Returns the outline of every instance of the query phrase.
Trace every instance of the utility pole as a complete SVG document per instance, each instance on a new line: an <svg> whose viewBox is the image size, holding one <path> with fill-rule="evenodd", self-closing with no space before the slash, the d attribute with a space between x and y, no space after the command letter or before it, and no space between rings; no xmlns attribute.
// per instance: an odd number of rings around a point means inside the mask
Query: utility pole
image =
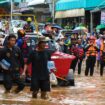
<svg viewBox="0 0 105 105"><path fill-rule="evenodd" d="M13 8L13 1L11 0L11 20L12 22L12 18Z"/></svg>
<svg viewBox="0 0 105 105"><path fill-rule="evenodd" d="M55 0L52 0L52 23L56 22L55 21Z"/></svg>
<svg viewBox="0 0 105 105"><path fill-rule="evenodd" d="M90 16L91 14L90 18L91 22L90 23L90 31L92 35L93 31L93 12L90 12Z"/></svg>
<svg viewBox="0 0 105 105"><path fill-rule="evenodd" d="M10 0L11 7L10 10L11 8L10 12L10 16L9 27L9 33L13 32L12 31L11 24L13 18L12 13L13 15L13 0Z"/></svg>

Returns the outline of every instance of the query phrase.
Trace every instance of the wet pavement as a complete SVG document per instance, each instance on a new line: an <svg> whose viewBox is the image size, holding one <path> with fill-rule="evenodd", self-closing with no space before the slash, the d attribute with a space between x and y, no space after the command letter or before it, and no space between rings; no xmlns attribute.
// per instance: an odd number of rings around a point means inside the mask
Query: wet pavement
<svg viewBox="0 0 105 105"><path fill-rule="evenodd" d="M49 100L41 100L40 98L36 100L31 98L31 92L29 91L29 87L26 87L24 91L23 92L18 94L18 95L12 93L7 95L4 94L4 89L2 85L0 87L0 105L105 105L105 76L101 77L100 77L98 69L95 69L96 71L93 77L85 77L84 75L84 71L81 72L83 72L81 76L75 75L75 82L76 86L74 87L56 87L52 88L51 97L51 99Z"/></svg>

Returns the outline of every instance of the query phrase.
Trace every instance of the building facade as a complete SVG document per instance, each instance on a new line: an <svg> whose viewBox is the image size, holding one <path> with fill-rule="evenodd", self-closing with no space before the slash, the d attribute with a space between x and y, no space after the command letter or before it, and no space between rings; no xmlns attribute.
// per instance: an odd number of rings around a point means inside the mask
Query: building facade
<svg viewBox="0 0 105 105"><path fill-rule="evenodd" d="M105 6L104 1L105 3L105 0L94 0L96 1L92 0L59 0L56 4L56 11L55 16L56 20L64 25L68 24L68 23L72 25L74 25L74 27L81 23L85 24L86 26L90 27L91 23L90 25L91 21L91 11L98 7L100 7ZM99 24L100 24L100 18L101 14L99 10L98 12L94 12L93 15L93 24L94 22L93 27L94 27Z"/></svg>

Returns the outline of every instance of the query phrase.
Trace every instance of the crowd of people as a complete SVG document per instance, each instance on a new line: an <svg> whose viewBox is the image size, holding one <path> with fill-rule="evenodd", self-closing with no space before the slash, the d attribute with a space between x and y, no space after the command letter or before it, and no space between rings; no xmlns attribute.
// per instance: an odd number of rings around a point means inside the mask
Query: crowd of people
<svg viewBox="0 0 105 105"><path fill-rule="evenodd" d="M37 99L37 95L39 91L40 88L41 90L41 98L46 99L47 97L47 92L50 91L50 88L49 71L47 66L47 62L51 60L51 54L56 51L57 51L73 55L75 56L75 58L72 62L70 69L73 69L74 73L75 73L76 66L78 65L78 74L80 75L82 71L82 63L84 59L86 59L86 63L85 76L88 76L89 73L92 77L94 73L94 68L97 60L98 67L100 64L100 76L103 76L103 72L105 64L105 36L103 35L98 35L98 37L91 35L89 36L85 34L86 35L78 35L78 33L73 34L69 35L64 33L60 33L61 28L54 25L49 24L45 24L44 28L42 31L42 35L39 37L37 42L34 48L30 50L26 39L25 38L26 32L33 32L33 29L31 25L31 20L29 17L27 25L23 26L23 30L19 30L17 34L18 38L13 34L8 35L0 45L0 66L3 71L4 83L5 91L6 89L5 93L9 93L13 85L13 79L18 86L14 92L18 93L24 89L25 85L24 78L26 75L27 70L30 63L32 63L32 67L31 84L32 97ZM20 69L23 69L22 73L20 73ZM0 40L4 38L4 36L2 36Z"/></svg>
<svg viewBox="0 0 105 105"><path fill-rule="evenodd" d="M49 36L51 39L55 41L55 49L64 53L70 54L75 56L76 57L73 61L70 68L73 69L73 70L75 74L75 69L78 65L78 74L81 74L81 69L83 60L86 59L86 63L85 76L89 76L88 75L90 71L90 76L93 76L94 70L94 68L97 60L97 64L98 68L100 65L100 76L103 76L104 62L105 62L104 59L104 48L105 38L104 33L105 33L103 30L103 36L102 34L94 35L96 34L92 35L88 33L83 34L85 35L80 35L77 33L71 33L70 35L66 34L61 34L60 36L59 32L59 28L58 30L57 28L52 26L51 30L53 34L48 34L53 36ZM46 28L45 26L45 30L47 30ZM49 27L49 25L46 26Z"/></svg>

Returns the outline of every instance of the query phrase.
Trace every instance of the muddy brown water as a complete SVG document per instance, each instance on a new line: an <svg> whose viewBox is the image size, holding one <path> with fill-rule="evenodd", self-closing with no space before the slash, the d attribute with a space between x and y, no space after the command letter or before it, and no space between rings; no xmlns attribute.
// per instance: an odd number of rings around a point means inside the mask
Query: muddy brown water
<svg viewBox="0 0 105 105"><path fill-rule="evenodd" d="M31 98L31 92L29 91L29 87L26 87L23 92L18 94L18 95L12 93L7 95L4 94L4 89L2 85L0 85L0 105L105 105L105 76L101 77L100 78L99 72L100 71L96 69L96 71L93 77L85 77L84 74L84 70L81 76L78 76L76 72L75 78L75 82L76 86L74 87L56 87L52 88L52 91L50 95L51 95L51 99L49 100L41 100L40 98L36 100Z"/></svg>

